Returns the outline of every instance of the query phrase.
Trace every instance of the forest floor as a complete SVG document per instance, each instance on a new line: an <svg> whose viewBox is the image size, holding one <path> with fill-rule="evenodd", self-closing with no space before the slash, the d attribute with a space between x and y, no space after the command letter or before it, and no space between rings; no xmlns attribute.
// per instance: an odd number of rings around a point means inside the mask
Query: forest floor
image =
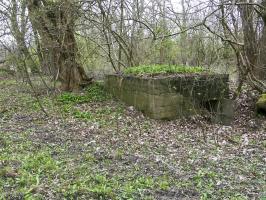
<svg viewBox="0 0 266 200"><path fill-rule="evenodd" d="M257 96L256 92L245 88L240 96L236 101L236 112L235 119L231 126L224 126L210 123L205 117L194 117L171 121L160 121L147 118L133 108L113 99L103 91L101 85L95 85L78 94L63 93L56 96L47 94L44 88L35 83L38 88L39 97L50 117L44 115L27 85L0 73L0 199L163 199L167 200L176 199L266 199L266 117L254 115L254 103Z"/></svg>

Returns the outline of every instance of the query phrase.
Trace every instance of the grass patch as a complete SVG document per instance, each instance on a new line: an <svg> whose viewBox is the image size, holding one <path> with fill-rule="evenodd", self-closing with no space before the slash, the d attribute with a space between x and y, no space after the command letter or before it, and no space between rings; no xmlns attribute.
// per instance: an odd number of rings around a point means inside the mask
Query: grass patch
<svg viewBox="0 0 266 200"><path fill-rule="evenodd" d="M206 73L206 70L202 67L193 67L185 66L167 65L142 65L140 66L127 68L124 72L125 74L142 75L149 74L147 75L165 74L186 73L201 73L205 71Z"/></svg>
<svg viewBox="0 0 266 200"><path fill-rule="evenodd" d="M67 92L63 93L57 97L57 101L60 103L65 104L78 104L92 102L103 102L109 99L110 97L108 93L104 90L104 86L102 84L98 83L95 83L93 84L87 88L86 89L84 94L80 95L81 94L69 93Z"/></svg>
<svg viewBox="0 0 266 200"><path fill-rule="evenodd" d="M84 119L89 120L93 118L93 114L90 112L84 112L77 110L73 112L74 117L80 119Z"/></svg>
<svg viewBox="0 0 266 200"><path fill-rule="evenodd" d="M86 121L92 121L99 117L103 115L109 114L113 113L111 112L113 111L107 108L103 108L100 110L95 110L95 112L88 111L84 110L81 111L81 110L77 108L79 104L83 104L88 103L86 104L95 103L101 103L106 101L110 99L110 95L106 92L103 85L99 83L95 83L86 88L84 92L84 93L79 94L66 92L58 96L56 100L60 107L63 115L68 116L73 116L73 117L78 119L82 119Z"/></svg>

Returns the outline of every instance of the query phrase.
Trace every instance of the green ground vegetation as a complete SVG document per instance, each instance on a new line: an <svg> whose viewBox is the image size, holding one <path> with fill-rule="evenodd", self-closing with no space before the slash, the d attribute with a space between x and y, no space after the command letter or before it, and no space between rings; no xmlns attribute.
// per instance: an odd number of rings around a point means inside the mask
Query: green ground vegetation
<svg viewBox="0 0 266 200"><path fill-rule="evenodd" d="M150 75L163 74L167 74L186 73L199 73L206 72L206 70L202 67L181 66L172 65L144 65L140 66L132 67L125 69L124 73L126 74L141 75Z"/></svg>
<svg viewBox="0 0 266 200"><path fill-rule="evenodd" d="M106 92L101 84L95 84L87 88L82 93L63 93L55 95L47 95L37 80L33 80L36 87L38 87L39 97L50 117L45 117L32 95L29 86L10 78L4 78L0 78L0 199L25 199L29 200L50 199L122 199L227 199L242 200L254 198L259 199L265 199L266 184L265 179L265 160L263 156L265 151L265 143L261 138L261 130L249 132L249 145L243 145L243 130L247 134L247 127L233 129L225 134L217 133L218 125L206 125L205 132L198 128L192 128L188 130L182 121L165 122L148 119L120 102L113 100Z"/></svg>

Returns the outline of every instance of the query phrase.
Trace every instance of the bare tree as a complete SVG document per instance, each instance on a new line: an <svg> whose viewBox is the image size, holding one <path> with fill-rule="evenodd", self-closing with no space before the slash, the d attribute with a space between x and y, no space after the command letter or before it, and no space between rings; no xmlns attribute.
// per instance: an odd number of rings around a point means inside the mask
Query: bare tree
<svg viewBox="0 0 266 200"><path fill-rule="evenodd" d="M9 19L11 30L22 55L27 58L31 56L32 49L34 49L42 72L52 74L54 79L61 81L61 89L70 91L78 89L82 85L90 82L80 61L80 57L89 56L81 54L77 41L87 42L87 48L92 44L99 55L99 59L105 60L116 72L121 72L124 68L144 64L177 64L190 65L217 66L218 70L224 65L228 66L235 65L239 74L239 89L244 81L248 81L253 87L261 91L265 91L265 84L263 80L265 76L265 31L265 0L235 0L207 0L203 1L181 0L178 5L171 0L157 1L145 0L108 0L104 1L98 0L59 0L55 1L39 0L9 0L10 4L5 5L5 9L9 11L7 16L5 10L0 12L0 19ZM34 48L29 49L31 43Z"/></svg>

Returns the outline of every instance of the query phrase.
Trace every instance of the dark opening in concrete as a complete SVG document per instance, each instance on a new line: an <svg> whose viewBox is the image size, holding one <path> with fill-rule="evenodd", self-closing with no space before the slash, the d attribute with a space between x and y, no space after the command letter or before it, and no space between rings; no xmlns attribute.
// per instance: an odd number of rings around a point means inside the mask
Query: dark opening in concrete
<svg viewBox="0 0 266 200"><path fill-rule="evenodd" d="M210 101L206 101L202 102L201 106L203 109L207 109L207 111L209 111L211 113L217 112L218 108L219 101L217 100L208 100Z"/></svg>
<svg viewBox="0 0 266 200"><path fill-rule="evenodd" d="M257 113L260 115L266 116L266 110L265 109L257 108Z"/></svg>

